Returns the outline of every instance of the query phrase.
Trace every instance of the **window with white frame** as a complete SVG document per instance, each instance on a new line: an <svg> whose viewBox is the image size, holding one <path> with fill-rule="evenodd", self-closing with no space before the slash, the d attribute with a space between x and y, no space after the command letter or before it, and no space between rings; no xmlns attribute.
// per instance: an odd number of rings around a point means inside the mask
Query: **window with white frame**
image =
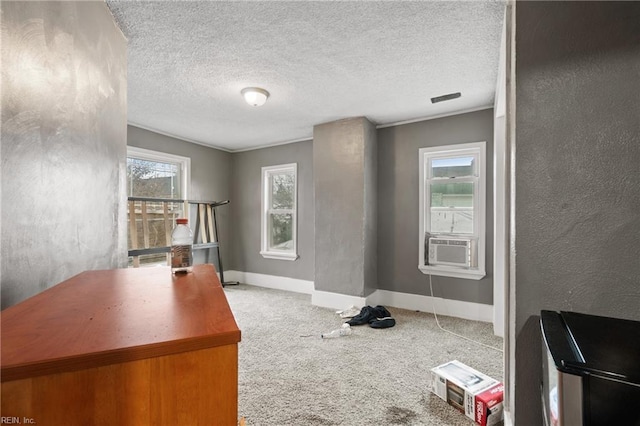
<svg viewBox="0 0 640 426"><path fill-rule="evenodd" d="M187 200L190 183L190 158L151 150L127 146L127 194L129 198L128 209L133 209L127 213L128 221L135 220L135 225L129 224L129 231L128 245L129 249L145 247L147 237L149 248L164 247L171 245L165 226L165 214L175 224L175 219L179 217L188 217L188 211L184 211L184 202L166 203L167 212L162 202L151 201L151 199L172 200ZM159 264L164 262L165 254L148 254L139 256L140 264ZM131 229L134 225L136 229L137 242L132 241ZM144 202L136 199L145 198Z"/></svg>
<svg viewBox="0 0 640 426"><path fill-rule="evenodd" d="M136 147L127 146L127 193L129 197L143 197L167 199L188 199L187 194L190 178L190 158Z"/></svg>
<svg viewBox="0 0 640 426"><path fill-rule="evenodd" d="M297 163L290 164L262 167L262 202L261 255L266 258L285 260L297 260L297 249Z"/></svg>
<svg viewBox="0 0 640 426"><path fill-rule="evenodd" d="M486 142L471 143L425 148L419 150L419 171L420 176L419 193L419 268L423 273L461 278L480 279L485 276L486 158Z"/></svg>

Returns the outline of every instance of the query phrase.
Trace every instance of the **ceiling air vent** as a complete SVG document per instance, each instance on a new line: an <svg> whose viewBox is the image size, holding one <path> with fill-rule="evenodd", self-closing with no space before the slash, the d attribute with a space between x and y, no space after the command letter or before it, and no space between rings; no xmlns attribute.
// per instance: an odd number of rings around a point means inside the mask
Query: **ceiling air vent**
<svg viewBox="0 0 640 426"><path fill-rule="evenodd" d="M439 102L446 101L458 98L461 96L461 92L455 92L457 93L452 93L436 97L431 98L431 102L435 104Z"/></svg>

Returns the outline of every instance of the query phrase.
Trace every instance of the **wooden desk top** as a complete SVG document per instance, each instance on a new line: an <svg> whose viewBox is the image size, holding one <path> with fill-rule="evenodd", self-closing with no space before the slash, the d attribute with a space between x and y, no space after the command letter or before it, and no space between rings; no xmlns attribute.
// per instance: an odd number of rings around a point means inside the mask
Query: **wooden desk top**
<svg viewBox="0 0 640 426"><path fill-rule="evenodd" d="M213 265L195 265L192 274L172 275L169 267L158 267L89 271L82 273L1 312L1 378L2 382L48 374L64 372L238 343L242 338Z"/></svg>

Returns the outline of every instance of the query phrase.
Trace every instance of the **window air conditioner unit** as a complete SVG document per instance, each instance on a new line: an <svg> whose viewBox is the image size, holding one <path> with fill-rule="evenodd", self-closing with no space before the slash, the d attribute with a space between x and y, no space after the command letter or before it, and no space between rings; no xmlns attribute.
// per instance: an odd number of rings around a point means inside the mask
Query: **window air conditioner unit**
<svg viewBox="0 0 640 426"><path fill-rule="evenodd" d="M430 237L428 241L428 264L433 265L440 265L464 267L471 267L471 259L473 240L468 238Z"/></svg>

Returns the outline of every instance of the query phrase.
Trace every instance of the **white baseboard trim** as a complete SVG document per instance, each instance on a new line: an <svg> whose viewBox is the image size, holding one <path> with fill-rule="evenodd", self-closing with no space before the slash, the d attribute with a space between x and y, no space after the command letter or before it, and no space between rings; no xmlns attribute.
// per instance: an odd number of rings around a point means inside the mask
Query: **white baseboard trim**
<svg viewBox="0 0 640 426"><path fill-rule="evenodd" d="M373 306L379 305L423 312L435 312L439 315L449 316L472 320L493 323L493 305L489 305L448 299L383 290L378 290L366 297L362 297L315 290L313 281L255 273L230 270L224 272L226 279L256 286L307 294L311 294L311 303L316 306L338 309L344 309L352 305L359 307L368 305Z"/></svg>
<svg viewBox="0 0 640 426"><path fill-rule="evenodd" d="M310 281L285 277L262 274L231 270L230 270L225 272L224 270L225 278L230 281L235 281L261 287L307 294L313 294L314 290L314 282Z"/></svg>
<svg viewBox="0 0 640 426"><path fill-rule="evenodd" d="M345 309L353 305L353 306L362 307L366 305L366 298L362 297L330 292L320 291L315 290L312 294L312 305L335 309Z"/></svg>
<svg viewBox="0 0 640 426"><path fill-rule="evenodd" d="M511 413L508 411L504 411L504 426L513 426L513 422L511 418Z"/></svg>
<svg viewBox="0 0 640 426"><path fill-rule="evenodd" d="M367 297L367 304L373 306L380 305L424 312L431 312L435 311L437 315L449 316L472 320L493 323L493 305L488 305L470 302L419 295L382 290L377 290Z"/></svg>

